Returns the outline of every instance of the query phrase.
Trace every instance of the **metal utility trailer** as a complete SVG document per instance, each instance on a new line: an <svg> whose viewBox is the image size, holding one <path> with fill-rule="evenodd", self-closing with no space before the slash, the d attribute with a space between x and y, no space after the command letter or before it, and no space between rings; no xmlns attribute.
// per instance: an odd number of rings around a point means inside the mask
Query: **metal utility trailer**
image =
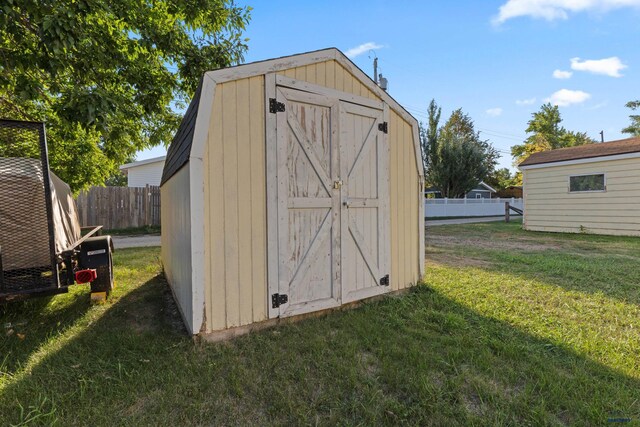
<svg viewBox="0 0 640 427"><path fill-rule="evenodd" d="M105 299L114 286L112 262L113 243L110 236L101 236L102 226L80 227L75 202L67 185L49 170L45 123L8 120L0 120L0 303L67 292L71 284L91 284L92 299Z"/></svg>

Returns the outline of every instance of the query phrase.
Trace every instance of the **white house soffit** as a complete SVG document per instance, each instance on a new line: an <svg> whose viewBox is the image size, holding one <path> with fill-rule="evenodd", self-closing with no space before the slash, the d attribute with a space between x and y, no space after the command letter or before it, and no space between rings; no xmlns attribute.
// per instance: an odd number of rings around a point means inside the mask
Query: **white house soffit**
<svg viewBox="0 0 640 427"><path fill-rule="evenodd" d="M160 156L158 157L152 158L133 162L125 164L119 167L120 170L125 170L134 167L152 163L161 162L165 161L166 157L167 156Z"/></svg>
<svg viewBox="0 0 640 427"><path fill-rule="evenodd" d="M483 181L482 181L478 184L484 187L490 191L495 193L497 190L487 184Z"/></svg>

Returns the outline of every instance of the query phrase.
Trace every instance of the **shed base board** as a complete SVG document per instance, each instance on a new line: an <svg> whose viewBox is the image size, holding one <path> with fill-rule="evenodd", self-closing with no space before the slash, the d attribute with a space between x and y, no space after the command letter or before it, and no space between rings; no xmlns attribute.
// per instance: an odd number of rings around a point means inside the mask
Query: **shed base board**
<svg viewBox="0 0 640 427"><path fill-rule="evenodd" d="M323 317L334 312L353 309L367 303L401 295L409 291L413 285L403 289L394 291L379 295L373 296L368 298L343 304L341 306L298 315L288 317L271 319L264 321L242 326L221 330L209 332L202 332L194 336L194 339L209 342L220 342L232 339L236 337L281 325L291 324L300 321L311 318Z"/></svg>

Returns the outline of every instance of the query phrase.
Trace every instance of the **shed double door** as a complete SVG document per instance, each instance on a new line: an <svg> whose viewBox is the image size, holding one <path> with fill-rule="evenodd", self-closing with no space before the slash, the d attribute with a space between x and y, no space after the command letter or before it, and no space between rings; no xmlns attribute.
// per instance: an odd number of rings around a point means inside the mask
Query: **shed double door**
<svg viewBox="0 0 640 427"><path fill-rule="evenodd" d="M270 317L295 315L335 307L344 303L384 293L388 290L389 266L388 147L384 130L384 104L362 99L365 105L354 102L354 97L345 95L351 102L341 99L340 92L319 93L323 89L315 87L315 93L307 90L278 85L276 89L275 119L277 182L277 226L277 247L277 293L269 295ZM299 86L301 82L291 81L290 86Z"/></svg>

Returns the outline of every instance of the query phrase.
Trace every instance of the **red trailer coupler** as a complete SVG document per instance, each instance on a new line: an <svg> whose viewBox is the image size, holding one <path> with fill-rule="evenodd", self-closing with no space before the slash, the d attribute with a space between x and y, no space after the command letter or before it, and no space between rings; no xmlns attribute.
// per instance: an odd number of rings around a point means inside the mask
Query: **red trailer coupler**
<svg viewBox="0 0 640 427"><path fill-rule="evenodd" d="M84 270L80 270L75 273L75 281L79 284L89 283L96 279L97 277L96 269L86 269Z"/></svg>

